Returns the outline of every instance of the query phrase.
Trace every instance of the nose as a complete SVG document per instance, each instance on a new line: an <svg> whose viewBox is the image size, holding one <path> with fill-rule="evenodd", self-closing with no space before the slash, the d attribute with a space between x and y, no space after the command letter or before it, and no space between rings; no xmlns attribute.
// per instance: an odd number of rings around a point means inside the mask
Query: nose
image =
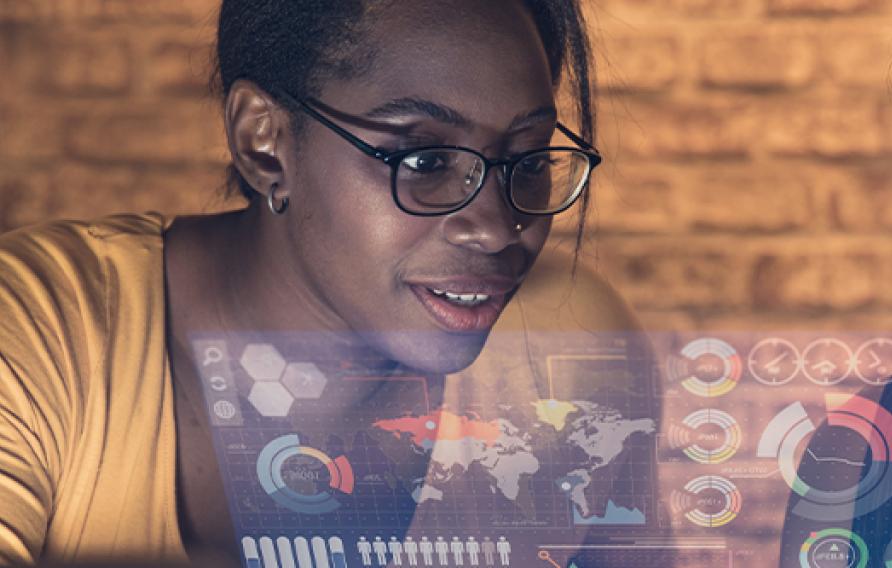
<svg viewBox="0 0 892 568"><path fill-rule="evenodd" d="M488 171L483 186L473 200L465 207L445 217L443 227L445 237L450 243L490 254L498 252L520 241L521 234L516 228L520 214L515 211L507 200L505 189L501 182L502 177L496 167Z"/></svg>

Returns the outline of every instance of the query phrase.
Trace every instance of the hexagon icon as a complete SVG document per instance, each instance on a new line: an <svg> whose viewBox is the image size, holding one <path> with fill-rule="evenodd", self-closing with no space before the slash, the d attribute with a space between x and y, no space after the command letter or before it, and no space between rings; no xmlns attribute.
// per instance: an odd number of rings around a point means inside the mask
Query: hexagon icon
<svg viewBox="0 0 892 568"><path fill-rule="evenodd" d="M317 366L311 363L290 363L285 370L282 380L282 382L291 394L297 399L319 399L327 383L327 379Z"/></svg>
<svg viewBox="0 0 892 568"><path fill-rule="evenodd" d="M251 378L257 381L277 381L281 376L287 363L274 346L269 344L248 344L245 349L240 360L242 366Z"/></svg>
<svg viewBox="0 0 892 568"><path fill-rule="evenodd" d="M248 398L251 403L260 414L265 417L282 417L287 416L294 399L280 382L256 382L251 389Z"/></svg>

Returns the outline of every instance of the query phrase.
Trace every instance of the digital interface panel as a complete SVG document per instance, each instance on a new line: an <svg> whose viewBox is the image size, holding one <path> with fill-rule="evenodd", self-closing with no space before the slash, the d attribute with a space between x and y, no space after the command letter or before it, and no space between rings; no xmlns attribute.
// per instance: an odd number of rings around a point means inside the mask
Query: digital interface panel
<svg viewBox="0 0 892 568"><path fill-rule="evenodd" d="M665 333L647 334L492 334L481 359L469 371L443 378L367 367L362 362L326 357L320 339L307 334L247 334L237 337L194 336L193 342L239 548L245 567L484 566L560 567L609 566L689 566L892 567L891 396L885 394L892 370L892 340L876 333Z"/></svg>

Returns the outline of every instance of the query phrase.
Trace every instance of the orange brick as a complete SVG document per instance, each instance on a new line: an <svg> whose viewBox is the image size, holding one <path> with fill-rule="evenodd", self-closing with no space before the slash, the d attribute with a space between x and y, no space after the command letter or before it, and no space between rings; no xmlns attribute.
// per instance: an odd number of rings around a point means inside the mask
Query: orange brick
<svg viewBox="0 0 892 568"><path fill-rule="evenodd" d="M635 313L644 329L651 331L690 331L700 329L699 325L691 313L685 310L661 311L642 310L636 309Z"/></svg>
<svg viewBox="0 0 892 568"><path fill-rule="evenodd" d="M0 158L5 158L16 161L20 160L31 161L57 157L62 151L61 119L52 112L44 109L30 109L27 114L20 112L14 113L10 108L4 111L0 110Z"/></svg>
<svg viewBox="0 0 892 568"><path fill-rule="evenodd" d="M0 0L0 22L29 22L37 18L35 5L31 2L20 0Z"/></svg>
<svg viewBox="0 0 892 568"><path fill-rule="evenodd" d="M598 62L599 66L597 71L600 87L618 91L650 91L666 89L676 82L680 73L680 46L677 37L665 35L658 36L650 32L633 35L614 36L605 33L603 52Z"/></svg>
<svg viewBox="0 0 892 568"><path fill-rule="evenodd" d="M882 162L851 167L842 167L822 173L820 177L815 177L815 185L819 191L828 225L836 230L856 234L892 230L892 165Z"/></svg>
<svg viewBox="0 0 892 568"><path fill-rule="evenodd" d="M53 23L64 22L69 23L115 21L129 20L143 24L171 22L198 23L210 21L215 10L219 8L219 0L143 0L136 2L129 0L0 0L0 21L41 22Z"/></svg>
<svg viewBox="0 0 892 568"><path fill-rule="evenodd" d="M87 219L119 212L137 212L156 211L171 215L205 213L231 208L233 204L223 203L218 190L223 178L223 167L190 167L161 170L150 170L129 166L94 165L79 163L63 163L54 170L51 181L53 207L67 216Z"/></svg>
<svg viewBox="0 0 892 568"><path fill-rule="evenodd" d="M163 107L152 110L123 114L99 114L72 120L66 131L66 147L72 156L90 160L156 163L171 163L222 162L227 156L222 124L215 108L209 103L204 105L193 105L176 109Z"/></svg>
<svg viewBox="0 0 892 568"><path fill-rule="evenodd" d="M52 193L50 187L50 177L46 171L29 171L25 170L13 171L8 168L0 168L0 232L2 232L51 218L52 214Z"/></svg>
<svg viewBox="0 0 892 568"><path fill-rule="evenodd" d="M183 95L204 95L208 93L208 78L210 73L212 49L210 44L189 44L168 42L154 48L150 55L147 66L147 76L144 80L149 84L152 91L162 94Z"/></svg>
<svg viewBox="0 0 892 568"><path fill-rule="evenodd" d="M652 167L643 172L622 168L614 170L608 166L600 175L594 189L595 209L597 213L597 224L599 232L624 234L629 233L664 233L678 230L681 226L675 195L677 188L676 173Z"/></svg>
<svg viewBox="0 0 892 568"><path fill-rule="evenodd" d="M811 309L844 311L870 306L878 301L881 288L885 286L881 275L882 257L871 252L858 250L825 252L814 246L809 251L799 254L782 256L771 254L762 255L756 262L752 277L754 306L756 310L800 310Z"/></svg>
<svg viewBox="0 0 892 568"><path fill-rule="evenodd" d="M153 21L166 22L205 23L212 21L214 16L220 5L220 0L190 0L186 2L179 0L143 0L139 2L133 2L129 0L80 0L88 7L84 10L89 13L95 18L105 20L125 20L135 22ZM99 6L90 11L92 3Z"/></svg>
<svg viewBox="0 0 892 568"><path fill-rule="evenodd" d="M834 99L807 99L763 102L765 106L759 113L763 118L762 135L759 142L767 151L786 156L807 156L839 158L884 155L890 148L890 134L886 125L885 107L889 102L878 98L848 96Z"/></svg>
<svg viewBox="0 0 892 568"><path fill-rule="evenodd" d="M4 108L11 108L15 101L23 95L27 95L29 91L29 81L31 74L27 72L26 65L31 64L26 38L25 26L19 26L12 23L4 23L0 20L0 63L4 68L3 82L0 91L0 101Z"/></svg>
<svg viewBox="0 0 892 568"><path fill-rule="evenodd" d="M626 97L615 103L607 101L601 103L600 138L607 146L619 144L610 151L620 159L644 158L668 161L676 159L701 158L725 159L747 157L753 149L757 119L749 102L715 98L674 100L663 98L638 98Z"/></svg>
<svg viewBox="0 0 892 568"><path fill-rule="evenodd" d="M697 42L697 50L700 54L699 71L702 83L708 86L757 89L794 88L807 85L815 75L816 53L814 42L811 38L800 36L784 31L777 32L755 31L743 33L727 31L715 32Z"/></svg>
<svg viewBox="0 0 892 568"><path fill-rule="evenodd" d="M597 9L592 11L601 14L608 14L622 21L659 21L665 18L724 16L737 16L749 12L753 3L749 0L603 0L596 3Z"/></svg>
<svg viewBox="0 0 892 568"><path fill-rule="evenodd" d="M89 219L113 213L130 211L129 203L134 183L134 172L130 168L105 165L95 168L75 163L66 163L58 165L52 173L51 186L53 194L52 207L66 217L81 219Z"/></svg>
<svg viewBox="0 0 892 568"><path fill-rule="evenodd" d="M872 90L885 94L890 86L890 62L892 62L892 26L885 29L866 33L855 31L844 34L829 34L824 38L822 52L824 67L834 82L841 86Z"/></svg>
<svg viewBox="0 0 892 568"><path fill-rule="evenodd" d="M181 169L160 171L152 170L141 172L137 175L128 197L131 211L157 211L167 214L183 214L210 213L234 208L243 205L237 200L225 201L222 189L225 174L223 166L212 166L208 167L188 167Z"/></svg>
<svg viewBox="0 0 892 568"><path fill-rule="evenodd" d="M781 168L766 171L764 165L746 165L703 168L694 172L683 180L677 191L677 198L685 204L680 214L691 231L716 231L735 232L744 235L765 232L773 233L808 228L814 221L815 209L810 189L810 180L793 169Z"/></svg>
<svg viewBox="0 0 892 568"><path fill-rule="evenodd" d="M46 50L45 64L47 71L46 85L49 89L69 95L121 94L129 88L131 72L130 47L126 41L115 39L88 39L82 37L56 43Z"/></svg>
<svg viewBox="0 0 892 568"><path fill-rule="evenodd" d="M651 310L692 309L725 309L742 306L748 302L746 280L750 265L745 255L737 251L729 240L717 239L701 239L682 236L676 237L661 236L645 238L603 238L601 244L601 265L604 273L626 299L637 309Z"/></svg>
<svg viewBox="0 0 892 568"><path fill-rule="evenodd" d="M834 333L845 330L861 332L873 330L885 331L892 327L892 312L875 306L865 310L848 311L804 310L797 311L791 310L772 312L761 311L757 313L750 310L733 313L718 313L706 314L696 319L696 329L705 330L761 330L770 331L785 330L824 331Z"/></svg>
<svg viewBox="0 0 892 568"><path fill-rule="evenodd" d="M786 15L814 15L819 14L840 15L853 14L866 11L881 5L884 0L767 0L766 8L769 14Z"/></svg>

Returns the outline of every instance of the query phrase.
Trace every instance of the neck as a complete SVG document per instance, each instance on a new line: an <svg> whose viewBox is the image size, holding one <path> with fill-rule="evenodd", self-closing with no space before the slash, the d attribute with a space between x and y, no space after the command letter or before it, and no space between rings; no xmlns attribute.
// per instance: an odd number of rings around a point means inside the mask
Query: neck
<svg viewBox="0 0 892 568"><path fill-rule="evenodd" d="M291 247L295 246L287 231L287 223L293 223L292 219L270 217L263 204L258 200L232 218L225 230L207 234L212 241L207 244L219 253L213 255L219 264L214 272L221 289L211 299L214 319L220 323L220 329L258 334L274 333L294 333L317 339L316 343L325 345L325 357L362 362L370 368L391 369L397 365L373 349L330 307L299 265L292 261Z"/></svg>
<svg viewBox="0 0 892 568"><path fill-rule="evenodd" d="M193 333L208 334L224 340L236 350L251 342L271 343L284 352L295 353L290 359L315 363L328 376L341 376L347 367L354 376L382 377L417 374L382 354L335 316L308 284L305 275L291 261L286 247L291 245L282 229L271 225L288 223L287 219L270 219L263 217L270 214L254 203L246 209L222 215L178 219L171 230L168 241L171 251L169 269L177 274L171 283L179 299L171 313L176 342L185 347ZM356 400L343 400L344 405L357 404L378 394L374 381L368 381L362 389L351 389ZM432 384L442 384L442 377L427 377Z"/></svg>

